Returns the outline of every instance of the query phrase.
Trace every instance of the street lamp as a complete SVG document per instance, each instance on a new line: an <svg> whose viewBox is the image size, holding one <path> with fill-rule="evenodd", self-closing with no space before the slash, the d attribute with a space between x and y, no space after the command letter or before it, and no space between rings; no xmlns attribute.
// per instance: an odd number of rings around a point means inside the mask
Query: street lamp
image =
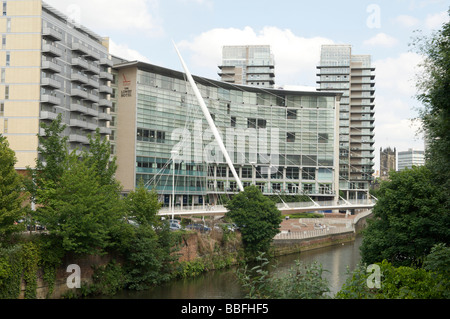
<svg viewBox="0 0 450 319"><path fill-rule="evenodd" d="M179 155L178 154L178 151L174 150L171 151L172 165L172 187L172 219L174 219L174 214L175 196L175 156Z"/></svg>

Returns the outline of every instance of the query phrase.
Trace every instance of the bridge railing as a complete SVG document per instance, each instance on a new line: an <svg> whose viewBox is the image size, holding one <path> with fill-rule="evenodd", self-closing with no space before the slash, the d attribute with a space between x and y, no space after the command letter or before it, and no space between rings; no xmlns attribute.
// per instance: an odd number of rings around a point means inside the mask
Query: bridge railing
<svg viewBox="0 0 450 319"><path fill-rule="evenodd" d="M334 227L332 228L328 228L313 230L304 231L296 232L284 232L277 234L274 238L274 240L290 240L305 239L312 238L324 235L335 234L354 232L354 228L340 227Z"/></svg>

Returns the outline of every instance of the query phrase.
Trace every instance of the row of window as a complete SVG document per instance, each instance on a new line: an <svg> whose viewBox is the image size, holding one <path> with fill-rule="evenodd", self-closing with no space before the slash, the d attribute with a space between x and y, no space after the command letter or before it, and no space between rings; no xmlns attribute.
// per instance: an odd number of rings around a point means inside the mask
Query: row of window
<svg viewBox="0 0 450 319"><path fill-rule="evenodd" d="M166 135L165 131L160 131L144 129L138 128L137 131L137 140L140 141L148 142L165 143Z"/></svg>

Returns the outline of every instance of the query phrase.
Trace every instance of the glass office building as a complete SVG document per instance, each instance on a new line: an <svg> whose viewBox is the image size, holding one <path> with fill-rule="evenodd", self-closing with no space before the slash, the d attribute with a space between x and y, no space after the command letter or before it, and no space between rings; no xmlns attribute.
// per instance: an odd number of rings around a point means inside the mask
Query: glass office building
<svg viewBox="0 0 450 319"><path fill-rule="evenodd" d="M199 77L194 77L216 126L221 133L224 143L244 186L253 184L261 188L264 194L306 194L316 199L335 199L338 192L338 130L340 94L328 92L304 92L269 89L235 85ZM186 205L203 203L207 200L214 203L221 194L231 194L238 191L237 184L216 142L192 90L183 73L153 65L139 62L128 62L115 65L117 97L115 144L118 166L117 178L122 182L125 192L132 190L142 179L149 189L155 188L165 203L169 205L173 192L177 203Z"/></svg>

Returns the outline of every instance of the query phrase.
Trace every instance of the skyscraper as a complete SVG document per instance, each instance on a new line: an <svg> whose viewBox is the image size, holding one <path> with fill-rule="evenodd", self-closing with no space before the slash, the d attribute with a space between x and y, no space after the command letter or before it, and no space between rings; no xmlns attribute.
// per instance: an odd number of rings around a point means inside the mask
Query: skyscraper
<svg viewBox="0 0 450 319"><path fill-rule="evenodd" d="M269 45L248 45L246 46L224 46L222 54L222 65L218 67L222 70L219 73L222 81L230 83L255 86L273 88L275 83L275 79L274 66L275 68L274 58Z"/></svg>
<svg viewBox="0 0 450 319"><path fill-rule="evenodd" d="M3 14L0 18L0 33L2 37L2 46L0 53L1 82L0 87L0 133L7 137L10 146L15 152L17 160L16 169L22 170L29 166L34 167L38 152L38 134L44 133L40 128L40 123L56 119L58 114L62 114L63 123L67 125L64 135L68 136L69 150L89 145L87 135L99 128L101 134L106 137L111 131L108 123L111 118L108 111L111 106L110 95L112 91L109 83L112 79L111 68L113 64L108 54L108 39L100 37L40 0L9 0L2 3Z"/></svg>
<svg viewBox="0 0 450 319"><path fill-rule="evenodd" d="M375 69L371 65L371 55L352 55L352 49L350 45L322 45L318 77L319 91L333 91L342 93L340 108L340 188L348 198L362 198L366 197L372 177L374 162L374 103Z"/></svg>

